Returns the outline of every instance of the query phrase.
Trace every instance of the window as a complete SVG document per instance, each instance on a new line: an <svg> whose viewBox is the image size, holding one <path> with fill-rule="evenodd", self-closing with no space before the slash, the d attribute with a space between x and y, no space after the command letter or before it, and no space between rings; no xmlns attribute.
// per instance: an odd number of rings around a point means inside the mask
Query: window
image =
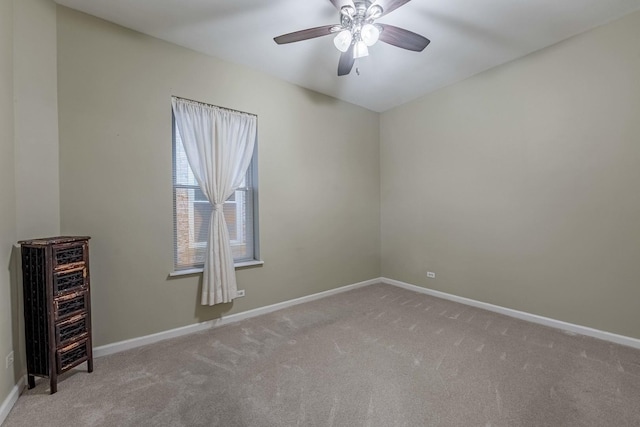
<svg viewBox="0 0 640 427"><path fill-rule="evenodd" d="M174 207L174 267L175 271L203 267L210 216L213 208L200 189L188 163L187 157L174 118L173 121L173 185ZM227 224L235 264L258 260L257 229L257 202L256 198L257 178L257 149L254 149L254 155L242 184L224 204L224 213Z"/></svg>

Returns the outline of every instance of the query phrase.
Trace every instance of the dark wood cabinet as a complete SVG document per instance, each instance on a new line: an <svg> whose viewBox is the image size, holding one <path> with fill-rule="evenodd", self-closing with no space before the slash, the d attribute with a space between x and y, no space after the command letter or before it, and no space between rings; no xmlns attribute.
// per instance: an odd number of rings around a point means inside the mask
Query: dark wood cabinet
<svg viewBox="0 0 640 427"><path fill-rule="evenodd" d="M50 390L52 394L56 392L58 375L86 361L88 373L93 371L90 294L89 249L87 236L73 237L64 236L21 241L24 303L28 388L35 387L35 376L50 378Z"/></svg>

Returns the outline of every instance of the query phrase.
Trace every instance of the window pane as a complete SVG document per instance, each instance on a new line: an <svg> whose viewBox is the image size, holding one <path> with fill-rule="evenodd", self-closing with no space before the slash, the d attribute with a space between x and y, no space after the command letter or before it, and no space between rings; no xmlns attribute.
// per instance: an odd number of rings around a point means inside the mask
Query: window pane
<svg viewBox="0 0 640 427"><path fill-rule="evenodd" d="M209 221L213 206L207 201L198 200L203 196L200 189L176 187L175 192L176 207L175 212L176 242L176 267L188 267L204 263L205 253L209 227ZM239 189L233 196L234 201L226 202L223 208L233 255L236 260L253 258L252 246L247 244L248 227L247 222L247 192Z"/></svg>
<svg viewBox="0 0 640 427"><path fill-rule="evenodd" d="M204 211L211 208L209 203L196 202L194 207L195 196L196 190L185 188L175 188L175 218L176 240L176 251L175 255L176 267L182 268L204 263L204 257L206 246L206 237L208 229L208 217Z"/></svg>
<svg viewBox="0 0 640 427"><path fill-rule="evenodd" d="M196 188L198 189L195 189L195 200L205 202L209 203L207 198L204 194L200 188Z"/></svg>
<svg viewBox="0 0 640 427"><path fill-rule="evenodd" d="M194 241L198 244L206 244L208 236L210 218L212 211L212 205L208 201L202 202L195 201L194 204L194 218L193 222L194 234Z"/></svg>
<svg viewBox="0 0 640 427"><path fill-rule="evenodd" d="M225 203L224 210L230 237L232 251L235 259L246 259L250 258L254 255L249 252L250 246L247 245L247 215L246 196L245 191L236 191L233 197L234 201Z"/></svg>
<svg viewBox="0 0 640 427"><path fill-rule="evenodd" d="M237 227L239 220L236 209L236 203L225 203L224 208L224 214L228 229L230 239L232 242L238 239Z"/></svg>

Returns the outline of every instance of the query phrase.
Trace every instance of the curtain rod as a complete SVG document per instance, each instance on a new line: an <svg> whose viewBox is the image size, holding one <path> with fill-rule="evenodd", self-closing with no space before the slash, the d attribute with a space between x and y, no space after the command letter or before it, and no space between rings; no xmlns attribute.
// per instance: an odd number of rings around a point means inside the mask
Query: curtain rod
<svg viewBox="0 0 640 427"><path fill-rule="evenodd" d="M228 108L206 103L203 102L190 99L177 96L173 96L174 98L206 106L220 109L238 113L250 115L256 117L258 116L255 114L242 111Z"/></svg>

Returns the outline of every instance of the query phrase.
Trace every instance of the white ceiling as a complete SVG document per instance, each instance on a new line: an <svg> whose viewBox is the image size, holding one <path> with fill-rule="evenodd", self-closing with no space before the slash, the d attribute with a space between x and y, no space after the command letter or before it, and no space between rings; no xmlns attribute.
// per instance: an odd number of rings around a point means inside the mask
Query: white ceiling
<svg viewBox="0 0 640 427"><path fill-rule="evenodd" d="M55 0L60 4L73 8L155 37L213 56L256 69L290 82L379 112L389 109L445 86L550 45L640 9L640 0L413 0L377 21L405 28L429 38L432 42L423 52L417 53L378 43L370 48L370 56L357 60L352 74L342 77L337 77L337 65L340 52L332 44L332 35L286 45L276 45L272 37L295 31L338 22L338 13L329 0Z"/></svg>

